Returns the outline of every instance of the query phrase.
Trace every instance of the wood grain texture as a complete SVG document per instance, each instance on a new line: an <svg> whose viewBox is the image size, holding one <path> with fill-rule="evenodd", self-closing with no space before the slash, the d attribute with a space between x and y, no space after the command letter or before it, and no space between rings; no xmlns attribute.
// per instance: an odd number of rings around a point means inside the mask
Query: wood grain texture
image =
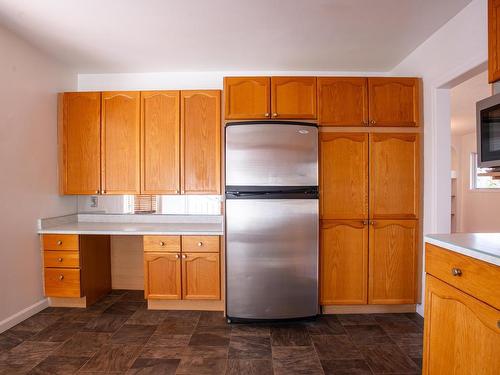
<svg viewBox="0 0 500 375"><path fill-rule="evenodd" d="M220 90L190 90L181 92L181 194L220 194L221 188L221 129L220 106Z"/></svg>
<svg viewBox="0 0 500 375"><path fill-rule="evenodd" d="M320 133L320 161L320 219L366 219L368 215L368 133Z"/></svg>
<svg viewBox="0 0 500 375"><path fill-rule="evenodd" d="M43 248L45 250L56 250L63 251L67 250L74 251L79 251L79 236L71 234L42 234Z"/></svg>
<svg viewBox="0 0 500 375"><path fill-rule="evenodd" d="M83 296L81 288L80 277L80 269L56 268L44 268L44 280L45 296L50 297L81 297Z"/></svg>
<svg viewBox="0 0 500 375"><path fill-rule="evenodd" d="M425 262L426 268L426 272L438 278L454 287L463 291L500 310L500 267L457 253L426 243L425 247L426 251ZM461 270L461 276L454 276L452 272L453 267Z"/></svg>
<svg viewBox="0 0 500 375"><path fill-rule="evenodd" d="M207 299L220 300L220 254L216 253L199 253L183 252L182 257L182 295L183 299Z"/></svg>
<svg viewBox="0 0 500 375"><path fill-rule="evenodd" d="M101 118L101 92L67 92L59 95L58 137L59 157L59 176L60 194L96 194L100 192L101 186L100 156Z"/></svg>
<svg viewBox="0 0 500 375"><path fill-rule="evenodd" d="M79 268L80 264L80 255L78 251L53 251L45 250L43 254L44 256L44 267L74 268Z"/></svg>
<svg viewBox="0 0 500 375"><path fill-rule="evenodd" d="M180 194L180 91L142 91L141 96L141 193L146 194Z"/></svg>
<svg viewBox="0 0 500 375"><path fill-rule="evenodd" d="M182 236L182 252L209 252L218 253L220 250L220 236Z"/></svg>
<svg viewBox="0 0 500 375"><path fill-rule="evenodd" d="M271 77L271 117L277 119L314 119L317 117L316 90L316 77Z"/></svg>
<svg viewBox="0 0 500 375"><path fill-rule="evenodd" d="M179 253L144 253L144 265L145 297L148 299L181 299L181 259Z"/></svg>
<svg viewBox="0 0 500 375"><path fill-rule="evenodd" d="M361 77L317 77L318 95L318 124L321 126L368 126L368 89L367 78Z"/></svg>
<svg viewBox="0 0 500 375"><path fill-rule="evenodd" d="M500 9L500 0L488 0L488 73L489 83L493 83L500 80Z"/></svg>
<svg viewBox="0 0 500 375"><path fill-rule="evenodd" d="M376 218L415 219L419 217L420 188L420 147L418 134L394 133L372 133L370 137L370 218Z"/></svg>
<svg viewBox="0 0 500 375"><path fill-rule="evenodd" d="M104 235L80 235L81 277L82 289L86 299L87 306L91 305L102 297L111 292L111 269L110 246L110 236Z"/></svg>
<svg viewBox="0 0 500 375"><path fill-rule="evenodd" d="M140 93L131 91L121 91L117 92L102 92L102 135L101 140L102 170L102 185L104 194L140 194Z"/></svg>
<svg viewBox="0 0 500 375"><path fill-rule="evenodd" d="M493 375L497 374L500 367L500 328L498 324L500 320L500 311L447 284L432 276L426 275L426 292L424 334L423 367L423 374L427 375L440 374L447 374L466 375L470 374Z"/></svg>
<svg viewBox="0 0 500 375"><path fill-rule="evenodd" d="M270 117L270 77L224 77L224 84L225 108L225 119L231 120L240 119L264 119Z"/></svg>
<svg viewBox="0 0 500 375"><path fill-rule="evenodd" d="M416 304L416 295L418 227L418 222L414 220L377 220L370 221L369 244L369 292L368 303L373 304Z"/></svg>
<svg viewBox="0 0 500 375"><path fill-rule="evenodd" d="M421 80L417 78L408 78L379 77L375 78L368 78L369 108L370 126L411 126L416 127L420 125L421 110L420 106L421 98Z"/></svg>
<svg viewBox="0 0 500 375"><path fill-rule="evenodd" d="M322 221L320 233L320 304L324 305L335 304L367 304L368 271L368 225L362 221L358 220L345 221L337 220L335 221Z"/></svg>
<svg viewBox="0 0 500 375"><path fill-rule="evenodd" d="M144 252L174 252L179 253L181 250L181 236L170 236L154 235L149 236L143 236Z"/></svg>

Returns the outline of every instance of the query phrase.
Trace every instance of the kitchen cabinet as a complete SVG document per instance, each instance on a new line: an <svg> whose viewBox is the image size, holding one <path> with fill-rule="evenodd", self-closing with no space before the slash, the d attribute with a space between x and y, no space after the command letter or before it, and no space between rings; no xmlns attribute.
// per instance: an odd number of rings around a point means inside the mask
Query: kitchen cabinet
<svg viewBox="0 0 500 375"><path fill-rule="evenodd" d="M320 219L368 219L368 133L320 133Z"/></svg>
<svg viewBox="0 0 500 375"><path fill-rule="evenodd" d="M277 119L314 119L317 117L316 98L316 77L271 77L271 117Z"/></svg>
<svg viewBox="0 0 500 375"><path fill-rule="evenodd" d="M317 77L318 95L318 124L321 126L364 126L368 125L368 89L367 78L361 77Z"/></svg>
<svg viewBox="0 0 500 375"><path fill-rule="evenodd" d="M220 90L190 90L181 92L181 194L220 194L221 160L220 100Z"/></svg>
<svg viewBox="0 0 500 375"><path fill-rule="evenodd" d="M59 94L58 112L59 164L59 182L61 194L96 194L100 192L101 186L101 169L100 148L101 126L100 120L101 112L101 93L97 92L72 92Z"/></svg>
<svg viewBox="0 0 500 375"><path fill-rule="evenodd" d="M265 119L270 118L270 77L224 77L224 84L225 106L225 118L230 120L241 119Z"/></svg>
<svg viewBox="0 0 500 375"><path fill-rule="evenodd" d="M141 97L141 194L180 194L180 91L143 91Z"/></svg>
<svg viewBox="0 0 500 375"><path fill-rule="evenodd" d="M144 258L145 294L145 298L158 299L181 299L181 262L180 253L145 253Z"/></svg>
<svg viewBox="0 0 500 375"><path fill-rule="evenodd" d="M140 194L140 92L102 92L102 136L101 140L102 170L102 186L104 194Z"/></svg>
<svg viewBox="0 0 500 375"><path fill-rule="evenodd" d="M367 304L368 271L368 222L361 220L339 220L331 221L322 221L320 233L320 304L324 305L345 304Z"/></svg>
<svg viewBox="0 0 500 375"><path fill-rule="evenodd" d="M207 300L211 299L220 300L220 255L217 253L196 253L188 252L182 254L182 275L183 279L182 286L182 293L183 299L202 299Z"/></svg>
<svg viewBox="0 0 500 375"><path fill-rule="evenodd" d="M489 83L493 83L500 80L500 42L499 44L500 36L500 0L489 0L488 3L488 71Z"/></svg>
<svg viewBox="0 0 500 375"><path fill-rule="evenodd" d="M421 94L420 85L420 80L416 78L396 78L379 77L368 79L369 110L370 126L393 126L398 127L415 126L419 126L420 118L420 98Z"/></svg>
<svg viewBox="0 0 500 375"><path fill-rule="evenodd" d="M372 133L370 137L370 167L369 178L370 189L369 204L370 218L377 219L417 219L419 214L420 186L420 166L419 138L418 134L410 133Z"/></svg>
<svg viewBox="0 0 500 375"><path fill-rule="evenodd" d="M418 229L418 221L414 220L369 220L369 292L368 303L373 304L416 304L416 293Z"/></svg>

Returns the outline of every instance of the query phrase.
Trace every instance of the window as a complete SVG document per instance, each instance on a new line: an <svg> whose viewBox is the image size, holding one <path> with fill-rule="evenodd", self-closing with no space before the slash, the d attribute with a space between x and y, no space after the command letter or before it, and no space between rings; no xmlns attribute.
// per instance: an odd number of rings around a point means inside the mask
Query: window
<svg viewBox="0 0 500 375"><path fill-rule="evenodd" d="M500 189L500 172L495 171L490 168L482 168L478 167L478 158L477 153L471 153L471 183L470 189Z"/></svg>

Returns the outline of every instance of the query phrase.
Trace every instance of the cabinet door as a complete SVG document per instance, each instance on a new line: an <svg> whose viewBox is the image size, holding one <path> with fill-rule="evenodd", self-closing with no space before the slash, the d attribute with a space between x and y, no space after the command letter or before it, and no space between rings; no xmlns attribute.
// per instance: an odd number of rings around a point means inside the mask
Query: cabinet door
<svg viewBox="0 0 500 375"><path fill-rule="evenodd" d="M141 92L141 142L142 146L141 155L141 193L146 194L179 194L180 190L180 118L179 91L153 91L151 92Z"/></svg>
<svg viewBox="0 0 500 375"><path fill-rule="evenodd" d="M420 80L416 78L368 78L369 94L369 109L370 125L375 126L398 126L402 127L409 126L419 126L420 116Z"/></svg>
<svg viewBox="0 0 500 375"><path fill-rule="evenodd" d="M317 117L316 102L316 77L271 77L271 86L272 118L281 119L314 119Z"/></svg>
<svg viewBox="0 0 500 375"><path fill-rule="evenodd" d="M140 194L140 92L102 92L102 170L103 194Z"/></svg>
<svg viewBox="0 0 500 375"><path fill-rule="evenodd" d="M205 91L181 91L181 98L181 180L181 193L186 194L220 194L220 145L221 141L220 126L220 90L207 90Z"/></svg>
<svg viewBox="0 0 500 375"><path fill-rule="evenodd" d="M472 374L491 375L498 374L500 367L500 321L500 311L454 288L434 277L426 275L426 290L423 363L423 374L429 375L436 374L444 374L467 375Z"/></svg>
<svg viewBox="0 0 500 375"><path fill-rule="evenodd" d="M207 299L220 300L220 257L218 253L182 253L182 293L183 299Z"/></svg>
<svg viewBox="0 0 500 375"><path fill-rule="evenodd" d="M318 120L319 125L334 126L364 126L368 125L368 91L366 78L350 77L320 77L317 79L318 89Z"/></svg>
<svg viewBox="0 0 500 375"><path fill-rule="evenodd" d="M499 41L500 37L500 0L489 0L488 5L488 70L489 82L493 83L500 80L500 45Z"/></svg>
<svg viewBox="0 0 500 375"><path fill-rule="evenodd" d="M322 221L320 236L320 245L321 301L321 305L340 304L367 304L368 248L368 222L357 220L351 221Z"/></svg>
<svg viewBox="0 0 500 375"><path fill-rule="evenodd" d="M59 99L59 168L60 194L96 194L100 192L101 184L100 138L101 134L101 94L97 92L77 92L60 94Z"/></svg>
<svg viewBox="0 0 500 375"><path fill-rule="evenodd" d="M181 262L179 253L148 253L144 255L144 269L145 291L145 297L151 299L181 299Z"/></svg>
<svg viewBox="0 0 500 375"><path fill-rule="evenodd" d="M225 118L233 120L236 119L262 119L270 117L270 77L224 77L224 84L225 108Z"/></svg>
<svg viewBox="0 0 500 375"><path fill-rule="evenodd" d="M418 218L420 195L419 191L420 179L419 165L420 163L419 138L418 134L408 134L372 133L370 137L370 218L390 218L411 219Z"/></svg>
<svg viewBox="0 0 500 375"><path fill-rule="evenodd" d="M366 219L368 215L368 134L364 133L320 133L320 211L321 219Z"/></svg>
<svg viewBox="0 0 500 375"><path fill-rule="evenodd" d="M417 220L378 220L370 221L369 272L369 304L416 304L416 283L418 224Z"/></svg>

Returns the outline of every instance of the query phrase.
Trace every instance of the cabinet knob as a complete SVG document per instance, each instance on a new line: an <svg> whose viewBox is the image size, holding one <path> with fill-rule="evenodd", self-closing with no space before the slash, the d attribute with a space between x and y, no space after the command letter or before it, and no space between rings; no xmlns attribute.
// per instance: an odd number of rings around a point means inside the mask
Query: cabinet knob
<svg viewBox="0 0 500 375"><path fill-rule="evenodd" d="M64 275L59 275L59 280L63 280L64 279Z"/></svg>
<svg viewBox="0 0 500 375"><path fill-rule="evenodd" d="M265 118L266 117L269 117L269 113L264 113Z"/></svg>
<svg viewBox="0 0 500 375"><path fill-rule="evenodd" d="M178 190L176 190L176 194L179 194L181 192Z"/></svg>
<svg viewBox="0 0 500 375"><path fill-rule="evenodd" d="M368 225L369 224L368 220L363 220L362 223L364 225Z"/></svg>
<svg viewBox="0 0 500 375"><path fill-rule="evenodd" d="M278 117L278 113L274 112L276 113L272 113L272 117Z"/></svg>
<svg viewBox="0 0 500 375"><path fill-rule="evenodd" d="M200 247L203 246L203 242L199 241L201 242L199 242L196 244Z"/></svg>
<svg viewBox="0 0 500 375"><path fill-rule="evenodd" d="M175 254L175 258L178 259L179 259L179 254Z"/></svg>
<svg viewBox="0 0 500 375"><path fill-rule="evenodd" d="M369 223L370 225L374 225L377 223L374 221L370 221Z"/></svg>
<svg viewBox="0 0 500 375"><path fill-rule="evenodd" d="M187 255L183 254L182 257L184 259L188 258L187 257Z"/></svg>
<svg viewBox="0 0 500 375"><path fill-rule="evenodd" d="M165 242L164 241L160 241L160 246L165 246Z"/></svg>
<svg viewBox="0 0 500 375"><path fill-rule="evenodd" d="M451 270L453 276L455 276L459 277L463 274L462 273L461 269L457 268L452 268L452 272Z"/></svg>
<svg viewBox="0 0 500 375"><path fill-rule="evenodd" d="M376 120L371 120L371 124L376 124Z"/></svg>
<svg viewBox="0 0 500 375"><path fill-rule="evenodd" d="M60 256L57 260L59 261L57 262L62 262L63 260L62 256L61 258Z"/></svg>
<svg viewBox="0 0 500 375"><path fill-rule="evenodd" d="M58 240L57 242L57 246L58 244L59 246L62 245L62 241L60 240Z"/></svg>

